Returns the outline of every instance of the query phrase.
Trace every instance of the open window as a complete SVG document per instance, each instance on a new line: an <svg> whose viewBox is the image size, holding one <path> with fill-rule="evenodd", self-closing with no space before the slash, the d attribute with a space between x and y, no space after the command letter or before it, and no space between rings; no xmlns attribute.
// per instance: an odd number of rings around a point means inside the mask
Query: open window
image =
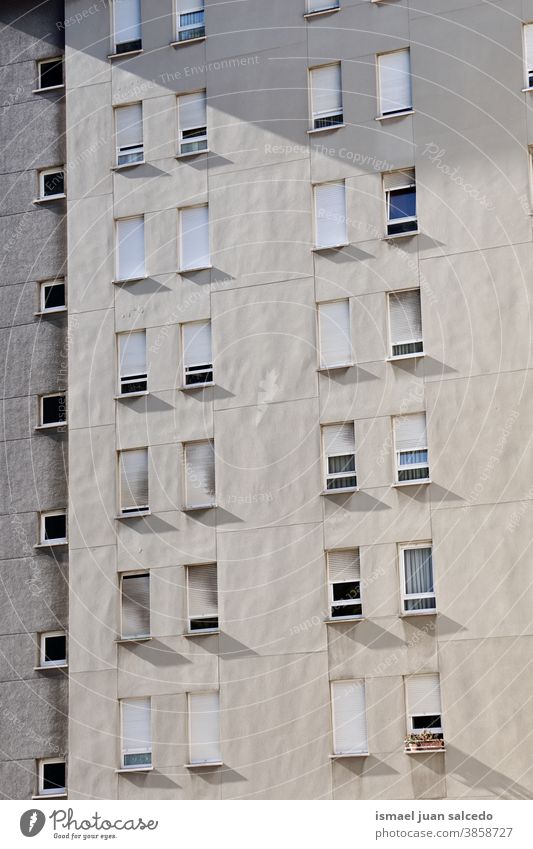
<svg viewBox="0 0 533 849"><path fill-rule="evenodd" d="M211 440L195 442L184 444L185 480L186 493L185 498L186 509L201 509L215 506L215 462L214 445Z"/></svg>
<svg viewBox="0 0 533 849"><path fill-rule="evenodd" d="M38 766L38 796L57 796L66 794L66 763L64 759L58 758L47 758L39 761Z"/></svg>
<svg viewBox="0 0 533 849"><path fill-rule="evenodd" d="M182 339L184 363L184 386L202 386L213 382L213 363L211 337L211 321L192 322L182 325Z"/></svg>
<svg viewBox="0 0 533 849"><path fill-rule="evenodd" d="M439 674L419 674L405 677L405 683L407 710L407 735L405 743L407 752L441 749L444 747L440 685Z"/></svg>
<svg viewBox="0 0 533 849"><path fill-rule="evenodd" d="M349 299L318 304L319 343L320 351L319 363L321 369L330 369L343 368L351 365L353 359L351 335Z"/></svg>
<svg viewBox="0 0 533 849"><path fill-rule="evenodd" d="M389 309L390 335L391 348L390 359L400 359L421 356L423 352L423 343L420 289L413 289L404 291L390 293L388 297Z"/></svg>
<svg viewBox="0 0 533 849"><path fill-rule="evenodd" d="M116 278L118 282L126 282L130 280L138 280L146 277L145 262L145 244L144 215L116 220Z"/></svg>
<svg viewBox="0 0 533 849"><path fill-rule="evenodd" d="M67 544L67 514L65 510L56 510L40 513L40 545L47 546Z"/></svg>
<svg viewBox="0 0 533 849"><path fill-rule="evenodd" d="M142 103L137 103L115 108L116 138L117 150L116 161L117 167L137 164L144 162L143 123L143 112Z"/></svg>
<svg viewBox="0 0 533 849"><path fill-rule="evenodd" d="M208 149L207 126L206 91L202 91L191 94L181 95L178 98L179 142L179 155L184 155L204 152Z"/></svg>
<svg viewBox="0 0 533 849"><path fill-rule="evenodd" d="M218 692L208 692L206 693L189 693L189 730L190 766L199 766L213 764L220 764L222 760L220 733L220 705Z"/></svg>
<svg viewBox="0 0 533 849"><path fill-rule="evenodd" d="M177 0L177 42L185 42L205 38L205 19L204 0Z"/></svg>
<svg viewBox="0 0 533 849"><path fill-rule="evenodd" d="M430 543L419 543L400 546L401 583L402 589L402 606L404 614L424 614L436 612L436 605L433 570L432 547Z"/></svg>
<svg viewBox="0 0 533 849"><path fill-rule="evenodd" d="M347 226L345 181L317 184L314 188L315 210L315 249L340 247L347 244Z"/></svg>
<svg viewBox="0 0 533 849"><path fill-rule="evenodd" d="M141 0L113 0L114 22L114 38L115 52L118 54L142 50L142 31Z"/></svg>
<svg viewBox="0 0 533 849"><path fill-rule="evenodd" d="M148 387L146 340L146 330L142 330L119 334L119 393L124 396L146 392Z"/></svg>
<svg viewBox="0 0 533 849"><path fill-rule="evenodd" d="M54 631L40 634L40 665L42 668L49 667L57 667L66 666L67 662L67 652L66 635L64 631Z"/></svg>
<svg viewBox="0 0 533 849"><path fill-rule="evenodd" d="M310 69L311 107L311 128L315 130L331 128L343 124L343 106L341 72L340 62Z"/></svg>
<svg viewBox="0 0 533 849"><path fill-rule="evenodd" d="M420 483L428 483L430 478L426 424L426 413L422 413L394 417L394 432L396 463L396 480L397 484Z"/></svg>
<svg viewBox="0 0 533 849"><path fill-rule="evenodd" d="M52 313L65 311L66 307L66 288L64 280L50 280L41 282L39 288L39 308L41 313Z"/></svg>
<svg viewBox="0 0 533 849"><path fill-rule="evenodd" d="M151 700L148 696L143 698L123 699L121 703L122 733L122 769L141 769L151 768L152 764L151 704Z"/></svg>
<svg viewBox="0 0 533 849"><path fill-rule="evenodd" d="M150 578L149 573L134 573L132 574L123 574L121 578L121 634L123 640L134 639L150 637Z"/></svg>
<svg viewBox="0 0 533 849"><path fill-rule="evenodd" d="M119 451L120 493L120 511L123 516L143 514L149 512L148 481L148 449L144 448Z"/></svg>
<svg viewBox="0 0 533 849"><path fill-rule="evenodd" d="M412 110L411 72L410 67L410 49L401 50L378 55L379 97L381 117L392 117Z"/></svg>
<svg viewBox="0 0 533 849"><path fill-rule="evenodd" d="M333 751L336 756L359 756L368 754L368 740L366 715L365 680L331 681L331 696L333 727Z"/></svg>
<svg viewBox="0 0 533 849"><path fill-rule="evenodd" d="M42 91L63 88L64 84L63 61L63 56L40 60L37 63L38 69L38 90Z"/></svg>
<svg viewBox="0 0 533 849"><path fill-rule="evenodd" d="M191 633L211 632L218 630L217 564L213 563L187 566L188 627Z"/></svg>
<svg viewBox="0 0 533 849"><path fill-rule="evenodd" d="M41 396L40 401L40 427L59 427L65 425L67 420L66 403L66 396L64 392Z"/></svg>
<svg viewBox="0 0 533 849"><path fill-rule="evenodd" d="M65 186L64 169L62 168L50 168L39 171L39 200L52 200L65 197Z"/></svg>
<svg viewBox="0 0 533 849"><path fill-rule="evenodd" d="M331 619L339 620L361 618L362 612L360 561L359 549L347 549L345 550L331 550L327 552L328 578L330 613Z"/></svg>
<svg viewBox="0 0 533 849"><path fill-rule="evenodd" d="M393 236L407 235L418 231L415 172L414 168L383 174L383 184L385 196L387 236Z"/></svg>
<svg viewBox="0 0 533 849"><path fill-rule="evenodd" d="M325 491L354 491L357 487L355 448L355 436L353 423L340 424L323 426L322 431L325 469Z"/></svg>

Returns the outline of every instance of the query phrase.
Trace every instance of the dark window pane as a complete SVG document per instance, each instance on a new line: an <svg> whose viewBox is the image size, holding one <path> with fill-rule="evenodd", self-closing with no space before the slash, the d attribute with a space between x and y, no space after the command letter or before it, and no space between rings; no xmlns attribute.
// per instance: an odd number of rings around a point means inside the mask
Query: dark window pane
<svg viewBox="0 0 533 849"><path fill-rule="evenodd" d="M211 617L213 618L195 619L190 619L190 631L198 631L210 629L218 629L218 617Z"/></svg>
<svg viewBox="0 0 533 849"><path fill-rule="evenodd" d="M347 455L334 457L328 457L328 469L330 474L349 472L355 472L355 456L351 454Z"/></svg>
<svg viewBox="0 0 533 849"><path fill-rule="evenodd" d="M136 39L129 41L120 43L116 45L116 53L126 53L131 51L140 50L142 49L142 39Z"/></svg>
<svg viewBox="0 0 533 849"><path fill-rule="evenodd" d="M66 639L65 634L61 636L49 637L45 638L45 662L51 662L64 661L66 658Z"/></svg>
<svg viewBox="0 0 533 849"><path fill-rule="evenodd" d="M425 610L435 610L435 598L426 598L422 599L404 600L404 611L407 612Z"/></svg>
<svg viewBox="0 0 533 849"><path fill-rule="evenodd" d="M214 381L213 380L213 374L212 367L209 363L205 365L193 366L188 367L186 373L186 385L197 385Z"/></svg>
<svg viewBox="0 0 533 849"><path fill-rule="evenodd" d="M40 88L47 88L62 85L63 83L63 63L62 59L58 59L48 62L42 62L39 67L40 69L40 80L39 82Z"/></svg>
<svg viewBox="0 0 533 849"><path fill-rule="evenodd" d="M66 514L58 514L60 515L49 516L45 517L45 540L63 539L66 538Z"/></svg>
<svg viewBox="0 0 533 849"><path fill-rule="evenodd" d="M341 124L343 123L343 113L337 113L339 114L319 118L315 118L314 123L314 129L320 129Z"/></svg>
<svg viewBox="0 0 533 849"><path fill-rule="evenodd" d="M423 342L414 342L412 343L407 343L393 346L393 356L399 356L423 352Z"/></svg>
<svg viewBox="0 0 533 849"><path fill-rule="evenodd" d="M441 728L441 715L429 715L427 716L412 716L412 726L413 730L420 730L434 728Z"/></svg>
<svg viewBox="0 0 533 849"><path fill-rule="evenodd" d="M333 601L345 601L359 599L360 597L360 584L358 580L353 582L349 582L336 584L333 585Z"/></svg>
<svg viewBox="0 0 533 849"><path fill-rule="evenodd" d="M399 458L400 460L400 465L405 465L423 463L427 463L428 457L428 452L426 448L425 450L411 451L402 451Z"/></svg>
<svg viewBox="0 0 533 849"><path fill-rule="evenodd" d="M418 480L429 480L429 468L425 467L416 469L411 469L399 470L398 475L398 481L402 482Z"/></svg>
<svg viewBox="0 0 533 849"><path fill-rule="evenodd" d="M66 399L64 395L58 396L44 397L42 400L42 413L43 419L42 424L52 424L66 421Z"/></svg>
<svg viewBox="0 0 533 849"><path fill-rule="evenodd" d="M43 764L43 791L48 792L59 792L64 791L66 785L65 780L65 765L64 761L59 763L53 763Z"/></svg>
<svg viewBox="0 0 533 849"><path fill-rule="evenodd" d="M339 607L332 607L332 611L331 614L332 618L348 617L353 616L362 616L362 608L361 604L355 604L353 605L347 605Z"/></svg>
<svg viewBox="0 0 533 849"><path fill-rule="evenodd" d="M355 475L351 477L347 477L332 479L327 479L327 491L347 488L355 488L357 485L357 479Z"/></svg>
<svg viewBox="0 0 533 849"><path fill-rule="evenodd" d="M141 766L150 766L152 762L152 758L151 753L138 753L134 754L124 754L124 767Z"/></svg>
<svg viewBox="0 0 533 849"><path fill-rule="evenodd" d="M147 391L147 379L145 375L139 375L138 378L134 376L122 380L121 389L122 394L127 394Z"/></svg>
<svg viewBox="0 0 533 849"><path fill-rule="evenodd" d="M62 170L45 175L43 179L43 195L46 197L64 193L64 174Z"/></svg>
<svg viewBox="0 0 533 849"><path fill-rule="evenodd" d="M63 307L65 306L65 283L58 283L51 285L44 285L44 309L51 309Z"/></svg>
<svg viewBox="0 0 533 849"><path fill-rule="evenodd" d="M402 189L392 190L389 196L389 219L393 220L401 218L412 217L416 216L416 186Z"/></svg>

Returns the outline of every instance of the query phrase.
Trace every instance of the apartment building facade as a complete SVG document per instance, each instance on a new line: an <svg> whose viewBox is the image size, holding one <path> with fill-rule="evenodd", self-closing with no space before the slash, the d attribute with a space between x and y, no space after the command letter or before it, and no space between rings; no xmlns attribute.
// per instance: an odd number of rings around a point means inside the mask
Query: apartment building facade
<svg viewBox="0 0 533 849"><path fill-rule="evenodd" d="M1 208L0 217L2 256L0 294L2 369L1 391L0 624L0 797L23 800L40 795L63 795L65 787L68 696L66 640L68 614L67 483L66 391L68 378L66 304L66 234L63 165L65 161L63 67L64 37L55 24L64 17L63 4L52 0L40 5L21 0L3 5L0 16L1 140Z"/></svg>
<svg viewBox="0 0 533 849"><path fill-rule="evenodd" d="M69 477L69 715L66 790L70 799L353 799L532 798L533 788L527 712L533 693L528 667L532 633L533 587L529 576L531 379L529 285L532 258L530 172L533 5L530 0L433 0L420 5L412 0L191 2L179 0L68 0L54 27L65 38L69 311L68 379ZM38 166L58 168L60 156Z"/></svg>

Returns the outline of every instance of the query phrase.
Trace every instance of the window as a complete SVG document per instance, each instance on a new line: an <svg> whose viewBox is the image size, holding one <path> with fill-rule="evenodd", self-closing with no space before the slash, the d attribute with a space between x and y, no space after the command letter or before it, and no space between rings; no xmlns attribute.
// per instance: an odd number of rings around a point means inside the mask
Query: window
<svg viewBox="0 0 533 849"><path fill-rule="evenodd" d="M63 74L63 57L50 58L52 59L40 60L38 63L38 85L39 89L50 89L62 87L64 83Z"/></svg>
<svg viewBox="0 0 533 849"><path fill-rule="evenodd" d="M143 111L141 102L132 105L117 107L115 111L117 150L117 166L140 163L144 162L143 129Z"/></svg>
<svg viewBox="0 0 533 849"><path fill-rule="evenodd" d="M416 201L416 193L415 172L414 168L382 175L385 194L387 222L387 235L392 236L415 232L418 228Z"/></svg>
<svg viewBox="0 0 533 849"><path fill-rule="evenodd" d="M120 383L119 391L121 395L133 394L147 391L147 380L146 331L142 330L119 335L119 361Z"/></svg>
<svg viewBox="0 0 533 849"><path fill-rule="evenodd" d="M186 95L178 96L179 145L179 154L182 155L207 151L207 124L206 101L206 91Z"/></svg>
<svg viewBox="0 0 533 849"><path fill-rule="evenodd" d="M40 545L46 545L63 544L67 542L67 513L63 510L57 510L40 513Z"/></svg>
<svg viewBox="0 0 533 849"><path fill-rule="evenodd" d="M413 414L394 418L394 431L396 458L397 483L403 483L429 481L428 451L426 429L426 413Z"/></svg>
<svg viewBox="0 0 533 849"><path fill-rule="evenodd" d="M349 301L347 300L318 304L318 310L320 357L320 367L324 369L331 369L348 366L352 361L352 354Z"/></svg>
<svg viewBox="0 0 533 849"><path fill-rule="evenodd" d="M533 87L533 24L526 24L524 27L524 47L525 69L525 84L527 88Z"/></svg>
<svg viewBox="0 0 533 849"><path fill-rule="evenodd" d="M66 423L66 397L64 393L58 393L40 397L40 427L55 426L59 426Z"/></svg>
<svg viewBox="0 0 533 849"><path fill-rule="evenodd" d="M205 37L205 23L204 0L177 0L177 38L178 42L189 41Z"/></svg>
<svg viewBox="0 0 533 849"><path fill-rule="evenodd" d="M352 680L350 681L337 681L331 682L331 695L333 726L333 741L334 755L359 755L368 753L366 714L365 685L364 680Z"/></svg>
<svg viewBox="0 0 533 849"><path fill-rule="evenodd" d="M201 442L189 443L185 445L186 501L186 505L188 509L214 506L215 500L215 479L214 446L212 441L203 441Z"/></svg>
<svg viewBox="0 0 533 849"><path fill-rule="evenodd" d="M40 643L40 663L41 667L49 667L62 666L66 665L66 636L64 632L60 631L41 634Z"/></svg>
<svg viewBox="0 0 533 849"><path fill-rule="evenodd" d="M312 121L312 129L322 129L339 125L343 123L343 115L341 69L340 62L329 65L311 69L310 74Z"/></svg>
<svg viewBox="0 0 533 849"><path fill-rule="evenodd" d="M432 547L428 543L400 547L402 595L403 613L427 613L436 611L432 558Z"/></svg>
<svg viewBox="0 0 533 849"><path fill-rule="evenodd" d="M61 795L66 793L66 764L64 759L52 758L40 760L38 769L39 785L38 792L40 796L48 796Z"/></svg>
<svg viewBox="0 0 533 849"><path fill-rule="evenodd" d="M334 11L339 8L340 0L307 0L306 5L306 15L318 14L322 12Z"/></svg>
<svg viewBox="0 0 533 849"><path fill-rule="evenodd" d="M122 619L121 635L123 639L132 639L150 636L150 580L149 573L123 574L121 581Z"/></svg>
<svg viewBox="0 0 533 849"><path fill-rule="evenodd" d="M410 53L409 48L384 54L378 56L380 115L384 117L403 113L412 109L411 75L410 68Z"/></svg>
<svg viewBox="0 0 533 849"><path fill-rule="evenodd" d="M209 228L208 205L187 208L180 210L180 223L181 269L183 271L210 267Z"/></svg>
<svg viewBox="0 0 533 849"><path fill-rule="evenodd" d="M360 577L360 558L358 549L329 551L327 555L329 590L330 613L331 619L339 619L361 617L362 611Z"/></svg>
<svg viewBox="0 0 533 849"><path fill-rule="evenodd" d="M182 340L184 355L184 386L198 386L213 382L213 363L211 340L211 321L206 321L189 323L182 326Z"/></svg>
<svg viewBox="0 0 533 849"><path fill-rule="evenodd" d="M341 246L347 244L347 231L345 185L343 181L317 185L314 190L315 198L315 248L328 248Z"/></svg>
<svg viewBox="0 0 533 849"><path fill-rule="evenodd" d="M64 311L66 307L66 289L64 281L56 280L52 281L45 281L40 284L40 310L43 312L49 312Z"/></svg>
<svg viewBox="0 0 533 849"><path fill-rule="evenodd" d="M391 346L391 358L400 358L417 356L423 353L423 344L421 310L420 289L415 289L389 294L389 311Z"/></svg>
<svg viewBox="0 0 533 849"><path fill-rule="evenodd" d="M201 564L187 567L188 616L190 632L212 631L218 629L217 564Z"/></svg>
<svg viewBox="0 0 533 849"><path fill-rule="evenodd" d="M135 769L151 767L152 763L151 707L151 701L149 697L143 698L125 699L121 701L122 724L122 769L130 768Z"/></svg>
<svg viewBox="0 0 533 849"><path fill-rule="evenodd" d="M39 198L49 200L64 197L65 188L64 173L63 168L53 168L44 170L39 173Z"/></svg>
<svg viewBox="0 0 533 849"><path fill-rule="evenodd" d="M357 486L355 455L355 436L353 423L345 423L347 424L329 425L322 427L326 472L326 491L354 490Z"/></svg>
<svg viewBox="0 0 533 849"><path fill-rule="evenodd" d="M120 510L123 515L134 514L149 511L148 490L148 448L119 451L120 477Z"/></svg>
<svg viewBox="0 0 533 849"><path fill-rule="evenodd" d="M145 277L145 253L144 230L144 216L140 216L116 221L117 249L117 264L116 273L118 281L136 280Z"/></svg>
<svg viewBox="0 0 533 849"><path fill-rule="evenodd" d="M407 731L410 736L426 735L442 740L443 734L441 715L441 702L439 674L423 674L405 677L407 712Z"/></svg>
<svg viewBox="0 0 533 849"><path fill-rule="evenodd" d="M220 737L220 718L219 695L219 692L189 694L189 727L190 765L196 765L220 763L222 759Z"/></svg>
<svg viewBox="0 0 533 849"><path fill-rule="evenodd" d="M142 39L141 0L114 0L114 24L115 50L117 54L140 50L142 49Z"/></svg>

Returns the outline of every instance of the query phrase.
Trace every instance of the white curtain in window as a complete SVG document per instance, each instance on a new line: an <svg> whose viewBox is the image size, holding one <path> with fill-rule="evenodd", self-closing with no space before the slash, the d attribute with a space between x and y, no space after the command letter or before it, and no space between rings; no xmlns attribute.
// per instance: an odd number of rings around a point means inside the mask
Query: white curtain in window
<svg viewBox="0 0 533 849"><path fill-rule="evenodd" d="M331 583L360 580L360 562L359 549L350 549L352 550L329 551L327 556L328 562L329 579Z"/></svg>
<svg viewBox="0 0 533 849"><path fill-rule="evenodd" d="M190 758L191 763L212 763L221 761L219 694L215 692L209 693L189 694Z"/></svg>
<svg viewBox="0 0 533 849"><path fill-rule="evenodd" d="M314 115L318 116L322 114L333 114L342 111L342 96L341 67L340 63L312 69L310 74L311 80L311 87L312 109Z"/></svg>
<svg viewBox="0 0 533 849"><path fill-rule="evenodd" d="M396 451L413 451L427 448L426 421L426 415L424 411L423 413L414 414L398 417L394 419L395 439Z"/></svg>
<svg viewBox="0 0 533 849"><path fill-rule="evenodd" d="M141 0L114 0L115 41L118 44L141 39Z"/></svg>
<svg viewBox="0 0 533 849"><path fill-rule="evenodd" d="M380 89L380 100L381 114L384 115L400 111L411 109L412 105L410 62L410 53L409 48L391 53L385 54L378 57Z"/></svg>
<svg viewBox="0 0 533 849"><path fill-rule="evenodd" d="M123 754L139 752L150 752L152 747L151 724L151 702L149 696L148 698L128 699L122 701L122 720Z"/></svg>
<svg viewBox="0 0 533 849"><path fill-rule="evenodd" d="M392 345L400 345L409 342L422 340L422 328L420 294L420 289L396 293L392 293L389 297L391 336Z"/></svg>
<svg viewBox="0 0 533 849"><path fill-rule="evenodd" d="M150 635L150 581L148 573L143 575L123 576L122 581L122 637L127 638Z"/></svg>
<svg viewBox="0 0 533 849"><path fill-rule="evenodd" d="M193 129L204 128L206 125L206 91L180 96L178 100L179 106L179 124L181 132Z"/></svg>
<svg viewBox="0 0 533 849"><path fill-rule="evenodd" d="M212 364L211 327L211 321L197 322L183 325L184 359L186 368L188 367Z"/></svg>
<svg viewBox="0 0 533 849"><path fill-rule="evenodd" d="M146 374L146 332L144 330L119 335L120 377L127 377Z"/></svg>
<svg viewBox="0 0 533 849"><path fill-rule="evenodd" d="M319 304L318 310L319 318L320 346L320 364L323 369L350 363L352 358L349 300L337 301L339 302Z"/></svg>
<svg viewBox="0 0 533 849"><path fill-rule="evenodd" d="M133 146L137 145L142 146L143 142L142 107L142 103L116 108L116 116L117 146L121 148L128 146Z"/></svg>
<svg viewBox="0 0 533 849"><path fill-rule="evenodd" d="M346 244L347 236L345 182L324 183L315 187L315 193L316 247L320 248Z"/></svg>
<svg viewBox="0 0 533 849"><path fill-rule="evenodd" d="M208 205L181 209L181 266L183 270L206 267L210 262Z"/></svg>
<svg viewBox="0 0 533 849"><path fill-rule="evenodd" d="M344 423L346 424L324 426L323 431L324 449L327 456L338 454L353 454L355 451L355 444L354 423Z"/></svg>
<svg viewBox="0 0 533 849"><path fill-rule="evenodd" d="M430 593L434 592L432 560L432 547L422 548L404 549L405 589L406 594L411 594Z"/></svg>
<svg viewBox="0 0 533 849"><path fill-rule="evenodd" d="M120 475L121 507L122 511L148 507L148 448L120 451Z"/></svg>
<svg viewBox="0 0 533 849"><path fill-rule="evenodd" d="M424 715L441 715L442 711L441 706L440 684L438 674L422 674L418 675L409 676L405 679L407 707L409 716Z"/></svg>
<svg viewBox="0 0 533 849"><path fill-rule="evenodd" d="M189 617L192 618L203 616L216 616L218 610L217 587L217 564L207 564L205 565L197 565L188 567L188 597Z"/></svg>
<svg viewBox="0 0 533 849"><path fill-rule="evenodd" d="M364 680L352 680L350 681L339 681L331 683L331 690L335 754L342 754L351 753L360 754L368 751L366 712L365 687Z"/></svg>
<svg viewBox="0 0 533 849"><path fill-rule="evenodd" d="M125 280L139 278L145 276L144 216L134 218L117 220L117 280Z"/></svg>
<svg viewBox="0 0 533 849"><path fill-rule="evenodd" d="M188 507L213 504L215 500L215 480L214 445L210 440L204 442L192 443L185 445L186 487L186 499Z"/></svg>

